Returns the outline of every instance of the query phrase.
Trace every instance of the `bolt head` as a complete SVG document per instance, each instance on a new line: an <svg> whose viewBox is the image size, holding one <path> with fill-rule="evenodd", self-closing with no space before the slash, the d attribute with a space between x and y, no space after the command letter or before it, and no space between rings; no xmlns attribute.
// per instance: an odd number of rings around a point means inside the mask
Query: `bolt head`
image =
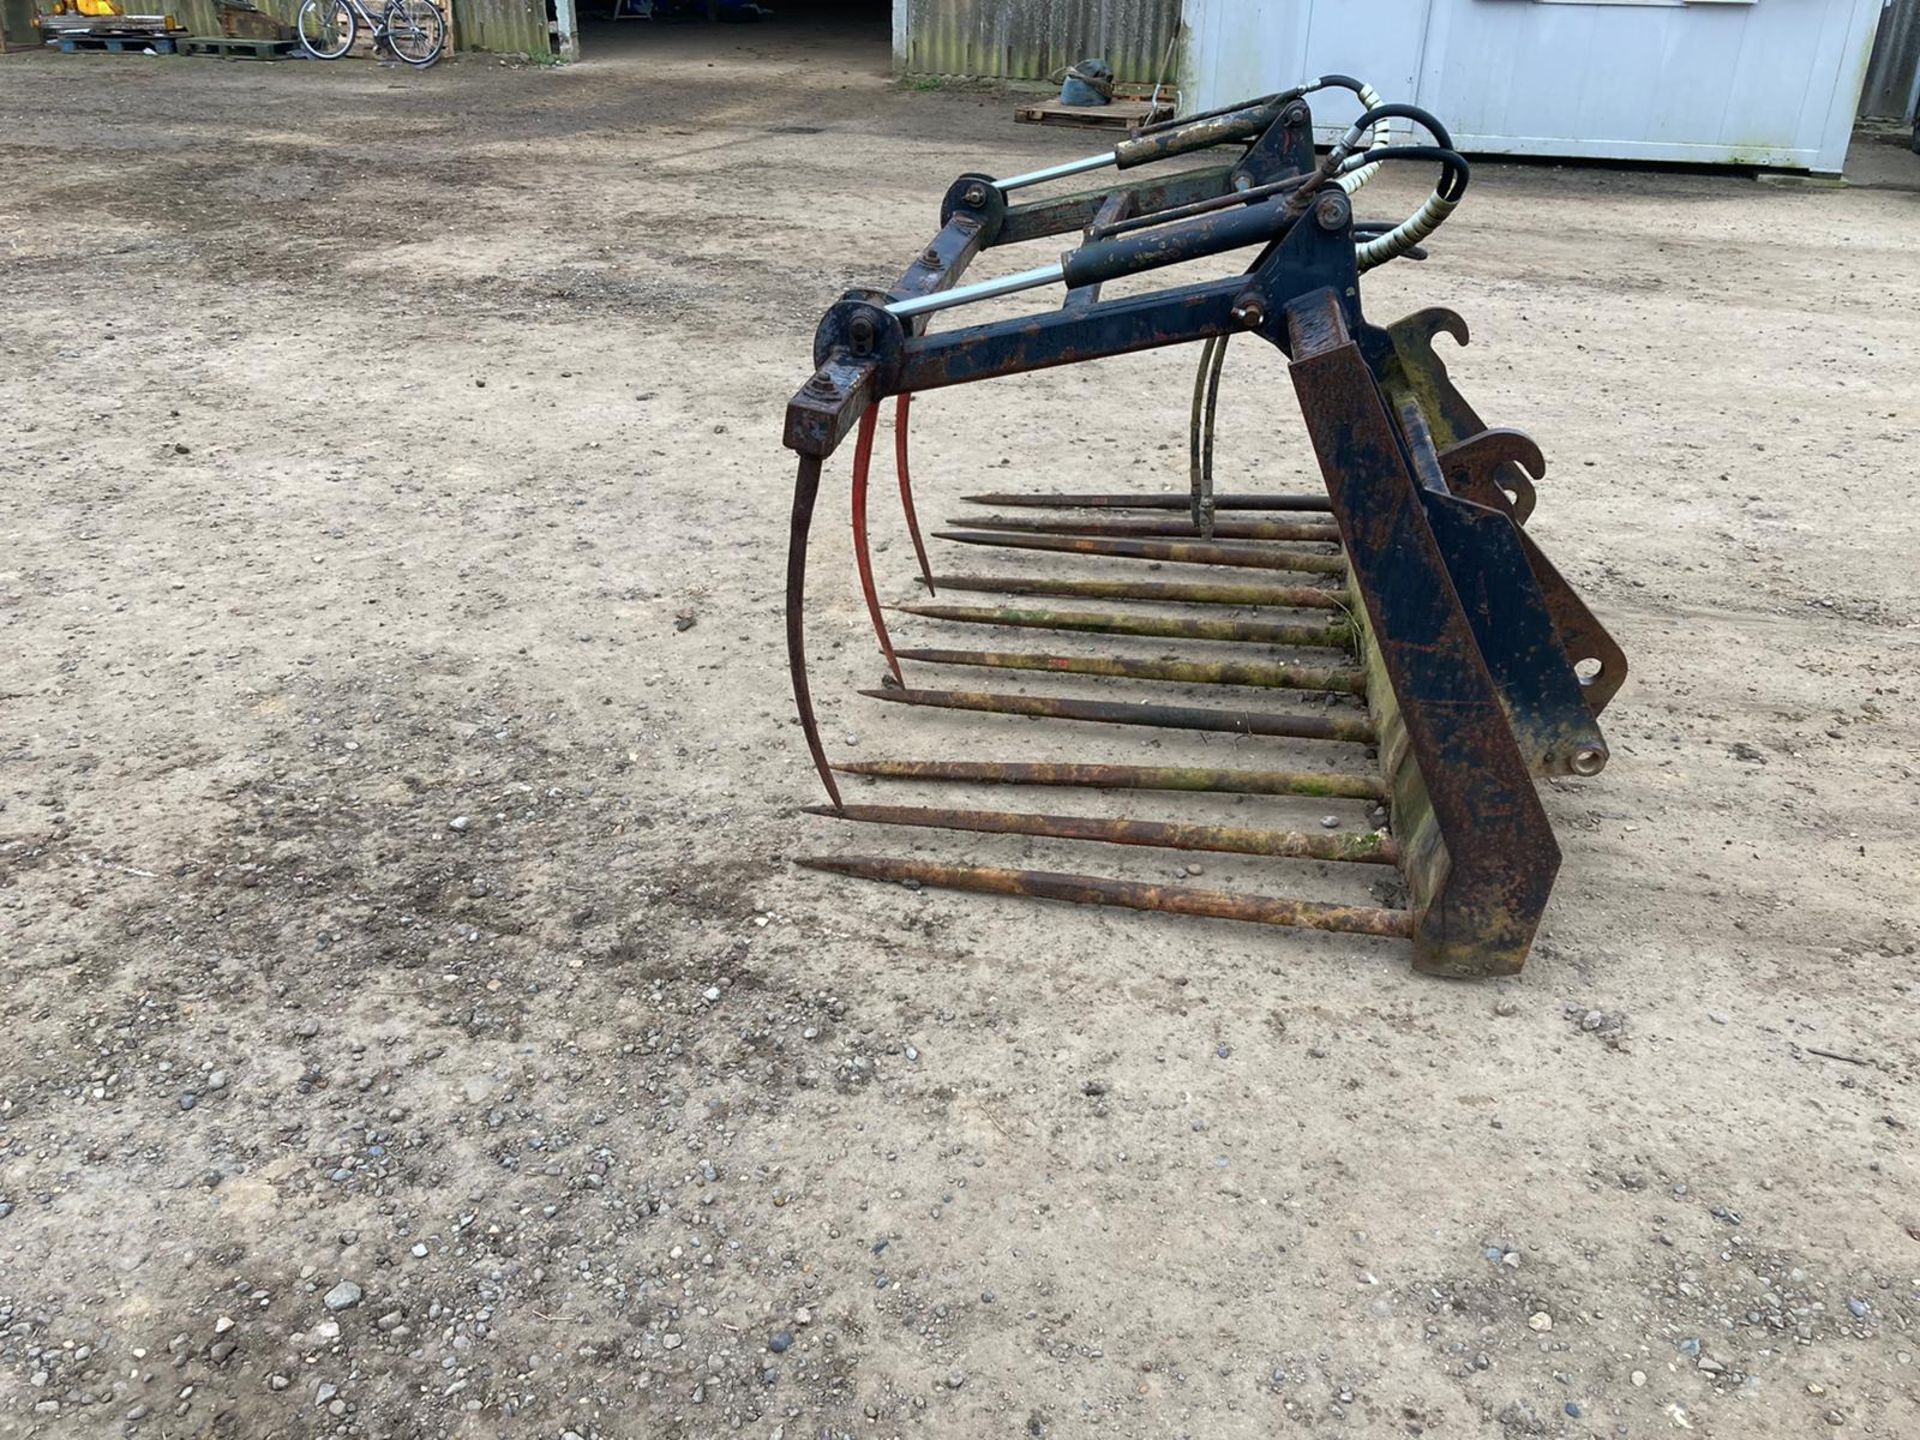
<svg viewBox="0 0 1920 1440"><path fill-rule="evenodd" d="M985 187L977 183L969 186L963 193L963 202L969 206L978 207L986 203L987 195Z"/></svg>
<svg viewBox="0 0 1920 1440"><path fill-rule="evenodd" d="M1264 307L1258 299L1247 299L1237 303L1231 312L1233 320L1243 328L1250 329L1256 328L1264 322L1265 316Z"/></svg>
<svg viewBox="0 0 1920 1440"><path fill-rule="evenodd" d="M1342 229L1347 223L1350 216L1350 206L1344 193L1336 191L1320 196L1315 206L1315 221L1323 230L1334 231Z"/></svg>

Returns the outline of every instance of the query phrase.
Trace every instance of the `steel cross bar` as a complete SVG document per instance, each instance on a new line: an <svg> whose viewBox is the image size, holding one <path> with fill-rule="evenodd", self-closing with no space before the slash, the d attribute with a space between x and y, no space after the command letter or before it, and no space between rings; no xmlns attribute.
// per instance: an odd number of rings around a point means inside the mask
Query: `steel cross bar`
<svg viewBox="0 0 1920 1440"><path fill-rule="evenodd" d="M904 348L897 389L919 391L1197 340L1242 328L1234 316L1235 306L1249 289L1245 277L1234 277L1065 310L1054 310L1014 320L990 322L913 339Z"/></svg>

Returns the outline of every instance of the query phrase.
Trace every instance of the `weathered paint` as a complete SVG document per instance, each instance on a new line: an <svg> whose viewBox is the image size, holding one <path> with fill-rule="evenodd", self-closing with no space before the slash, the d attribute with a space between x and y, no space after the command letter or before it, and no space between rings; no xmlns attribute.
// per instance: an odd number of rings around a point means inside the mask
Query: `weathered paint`
<svg viewBox="0 0 1920 1440"><path fill-rule="evenodd" d="M1377 738L1371 721L1356 714L1316 712L1261 712L1252 710L1098 700L1014 693L911 689L863 689L857 693L892 704L1106 724L1368 744Z"/></svg>
<svg viewBox="0 0 1920 1440"><path fill-rule="evenodd" d="M842 773L869 777L969 783L1190 791L1379 800L1389 799L1389 789L1377 775L1344 774L1330 771L1291 771L1076 763L879 760L837 763L833 768Z"/></svg>
<svg viewBox="0 0 1920 1440"><path fill-rule="evenodd" d="M1120 81L1152 85L1159 77L1180 15L1180 0L1037 0L1033 4L1008 0L895 0L895 48L897 67L909 74L954 75L1046 81L1063 68L1088 58L1104 58Z"/></svg>
<svg viewBox="0 0 1920 1440"><path fill-rule="evenodd" d="M30 48L40 43L40 33L33 23L36 10L35 0L0 0L0 51L17 48Z"/></svg>
<svg viewBox="0 0 1920 1440"><path fill-rule="evenodd" d="M1914 120L1916 100L1920 98L1920 0L1890 0L1880 19L1877 36L1868 62L1858 110L1860 117Z"/></svg>
<svg viewBox="0 0 1920 1440"><path fill-rule="evenodd" d="M968 503L1006 507L1069 508L1137 510L1177 510L1186 508L1190 498L1186 492L1101 494L1079 493L1040 493L999 492L961 496ZM1272 494L1253 495L1220 493L1215 496L1216 509L1223 510L1326 512L1331 507L1325 496Z"/></svg>
<svg viewBox="0 0 1920 1440"><path fill-rule="evenodd" d="M1097 536L978 533L963 531L938 531L937 538L980 547L1082 554L1162 563L1197 564L1307 573L1344 574L1346 562L1337 555L1289 550L1262 544L1212 544L1198 541L1109 539Z"/></svg>
<svg viewBox="0 0 1920 1440"><path fill-rule="evenodd" d="M903 613L942 621L1096 634L1127 635L1305 647L1348 648L1353 638L1345 621L1322 625L1113 612L1058 611L1049 609L992 608L918 604L896 606Z"/></svg>
<svg viewBox="0 0 1920 1440"><path fill-rule="evenodd" d="M198 36L217 36L222 34L219 0L164 0L163 11L172 14L192 34ZM450 34L454 47L460 49L498 49L509 53L546 54L546 48L530 49L530 42L504 46L474 42L466 28L476 7L465 0L453 0ZM295 26L303 0L251 0L255 7L290 26ZM387 0L361 0L371 16L378 20ZM478 9L486 13L499 8L503 0L479 0ZM541 12L539 37L544 42L545 32L544 8L540 0L531 7ZM365 25L361 26L361 40L366 41L367 33ZM443 10L447 10L447 0L439 0ZM524 7L527 0L520 0L515 9Z"/></svg>
<svg viewBox="0 0 1920 1440"><path fill-rule="evenodd" d="M1036 897L1067 902L1386 937L1409 938L1414 922L1406 911L1123 881L1053 872L1025 871L880 857L798 857L795 863L804 867L863 878L978 893Z"/></svg>
<svg viewBox="0 0 1920 1440"><path fill-rule="evenodd" d="M1342 592L1313 586L1272 586L1257 584L1118 580L1047 576L984 576L940 574L929 585L930 590L944 589L1024 596L1067 598L1122 599L1181 604L1342 609Z"/></svg>
<svg viewBox="0 0 1920 1440"><path fill-rule="evenodd" d="M1193 850L1346 863L1393 865L1399 861L1398 848L1390 836L1378 831L1339 834L1268 830L1245 827L991 810L855 804L841 807L803 806L806 813L859 822L1183 850Z"/></svg>
<svg viewBox="0 0 1920 1440"><path fill-rule="evenodd" d="M953 522L973 530L1036 534L1067 534L1138 538L1171 537L1200 538L1192 522L1186 515L1170 514L1164 517L1052 518L1032 519L1020 516L968 516ZM1338 543L1338 529L1331 523L1292 522L1234 519L1216 521L1212 538L1219 540L1245 540Z"/></svg>
<svg viewBox="0 0 1920 1440"><path fill-rule="evenodd" d="M899 658L925 664L1087 675L1200 685L1237 686L1365 694L1365 672L1349 667L1312 666L1284 663L1153 658L1134 656L1097 656L911 647L897 652Z"/></svg>
<svg viewBox="0 0 1920 1440"><path fill-rule="evenodd" d="M1414 909L1389 912L1078 876L871 857L801 860L799 864L871 878L1179 913L1411 936L1416 969L1446 975L1512 974L1524 961L1560 860L1511 717L1508 692L1540 680L1520 663L1551 653L1570 671L1515 520L1519 489L1545 470L1538 449L1517 432L1453 429L1472 409L1453 397L1436 358L1420 389L1390 383L1394 338L1362 322L1351 211L1334 190L1243 276L1036 317L996 321L934 335L904 331L882 292L855 292L831 309L815 337L815 373L787 408L787 445L801 453L789 546L787 619L796 708L836 816L871 823L1174 848L1401 864ZM1352 619L1317 629L1211 617L908 604L901 612L958 623L1346 648L1364 625L1366 680L1328 663L1311 668L1365 690L1368 714L1276 711L975 690L863 689L859 695L893 705L1091 724L1342 742L1369 747L1392 782L1394 839L1361 840L1174 822L945 808L844 805L834 775L975 782L1296 793L1291 778L1156 768L943 761L826 763L806 681L801 623L806 541L823 459L879 397L1222 335L1237 326L1253 330L1284 351L1347 558L1292 553L1287 569L1317 559L1349 580ZM912 649L898 654L917 663L1212 684L1281 684L1306 672L1258 661ZM1281 542L1233 544L1053 533L1042 518L1011 528L946 533L942 538L991 547L1259 569ZM988 212L989 184L963 176L949 192L949 228L964 208L979 216L988 245L1010 227L1013 211ZM1064 508L1174 510L1173 496L1060 496ZM1555 713L1592 730L1571 673L1556 673ZM1093 515L1073 524L1158 529L1153 520ZM1521 613L1531 622L1513 645L1491 619ZM1428 311L1415 322L1465 333L1453 318ZM922 266L943 279L953 274L936 246ZM1463 524L1499 527L1499 550ZM1291 168L1302 175L1316 164L1303 143ZM1124 213L1104 199L1099 214Z"/></svg>
<svg viewBox="0 0 1920 1440"><path fill-rule="evenodd" d="M537 59L552 56L553 49L545 0L453 0L454 27L459 49L528 56Z"/></svg>
<svg viewBox="0 0 1920 1440"><path fill-rule="evenodd" d="M163 4L153 7L153 12L170 14L194 36L218 36L223 34L217 0L163 0ZM294 25L302 0L251 0L255 7L290 26Z"/></svg>

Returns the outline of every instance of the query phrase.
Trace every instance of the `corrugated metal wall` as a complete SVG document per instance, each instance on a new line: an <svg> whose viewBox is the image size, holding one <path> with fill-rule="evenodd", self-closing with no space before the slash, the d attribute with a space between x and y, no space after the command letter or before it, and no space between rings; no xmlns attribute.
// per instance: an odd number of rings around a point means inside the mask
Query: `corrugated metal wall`
<svg viewBox="0 0 1920 1440"><path fill-rule="evenodd" d="M476 50L507 54L524 54L542 59L552 53L545 0L453 0L454 33L459 50Z"/></svg>
<svg viewBox="0 0 1920 1440"><path fill-rule="evenodd" d="M0 47L25 49L39 44L41 37L33 23L36 7L35 0L0 0Z"/></svg>
<svg viewBox="0 0 1920 1440"><path fill-rule="evenodd" d="M222 32L216 0L164 0L164 3L149 7L129 5L128 10L143 13L162 11L173 14L195 36L219 36ZM302 0L248 0L257 8L290 25L294 24ZM386 0L377 0L376 5L384 4Z"/></svg>
<svg viewBox="0 0 1920 1440"><path fill-rule="evenodd" d="M552 51L545 0L452 0L453 36L457 49L547 57ZM164 0L164 8L195 36L218 36L221 32L217 0ZM40 35L30 24L38 0L20 0L6 7L7 17L23 16L16 36L10 23L4 30L5 41L27 47L39 45ZM250 0L259 9L293 26L302 0ZM368 10L377 18L386 0L362 0ZM439 0L444 10L448 0Z"/></svg>
<svg viewBox="0 0 1920 1440"><path fill-rule="evenodd" d="M544 0L453 0L453 37L458 50L484 50L542 57L551 53ZM217 0L164 0L165 11L174 15L194 36L216 36L222 33ZM291 26L295 24L302 0L249 0L254 6ZM387 0L361 0L377 20ZM364 43L367 33L363 25L360 36ZM444 11L448 0L438 0Z"/></svg>
<svg viewBox="0 0 1920 1440"><path fill-rule="evenodd" d="M457 49L546 57L551 51L545 0L452 0L453 38ZM220 35L217 0L164 0L165 8L195 35ZM294 24L302 0L250 0L257 7L290 25ZM387 0L362 0L377 19Z"/></svg>
<svg viewBox="0 0 1920 1440"><path fill-rule="evenodd" d="M1920 73L1920 0L1894 0L1883 12L1857 113L1863 117L1909 119L1915 95L1916 75Z"/></svg>
<svg viewBox="0 0 1920 1440"><path fill-rule="evenodd" d="M903 69L913 74L960 75L1045 81L1064 67L1091 56L1106 59L1120 80L1152 84L1158 77L1180 14L1180 0L1001 0L904 0L906 27Z"/></svg>

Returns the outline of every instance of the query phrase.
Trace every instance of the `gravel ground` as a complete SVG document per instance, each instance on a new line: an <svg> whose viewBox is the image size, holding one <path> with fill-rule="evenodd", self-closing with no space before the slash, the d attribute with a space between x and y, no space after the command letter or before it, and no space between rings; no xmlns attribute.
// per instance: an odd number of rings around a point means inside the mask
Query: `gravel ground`
<svg viewBox="0 0 1920 1440"><path fill-rule="evenodd" d="M1911 158L1877 151L1877 188L1487 164L1429 264L1392 266L1368 286L1379 319L1442 302L1475 326L1453 370L1490 422L1527 427L1551 457L1534 530L1630 651L1606 775L1545 787L1567 859L1534 959L1517 981L1450 985L1413 976L1400 945L835 883L788 861L846 840L794 807L815 797L782 677L778 588L791 463L776 441L820 309L846 286L887 281L924 240L953 173L1029 169L1087 144L1009 124L1001 96L896 89L883 36L774 27L648 30L559 73L465 60L433 71L23 56L0 59L0 397L10 418L0 469L0 898L0 1436L754 1437L877 1436L1910 1436L1920 1433L1920 1190L1915 1151L1920 595L1920 252ZM919 475L930 514L993 483L1180 483L1186 362L1135 357L927 399ZM875 677L839 523L822 519L812 622L828 734L871 755L973 726L895 727L851 691ZM1278 362L1243 356L1231 378L1222 457L1281 487L1310 464ZM905 541L889 515L881 555L891 594L910 594ZM1009 753L1063 742L1045 726L990 721ZM1411 205L1419 177L1390 176L1371 208Z"/></svg>

